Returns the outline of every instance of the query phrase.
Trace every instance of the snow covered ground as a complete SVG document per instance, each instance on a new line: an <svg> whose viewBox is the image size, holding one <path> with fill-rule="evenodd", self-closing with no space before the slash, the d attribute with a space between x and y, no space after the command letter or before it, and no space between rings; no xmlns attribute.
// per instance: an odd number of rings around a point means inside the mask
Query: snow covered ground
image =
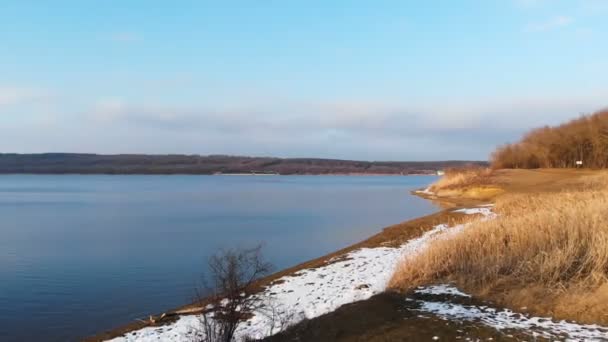
<svg viewBox="0 0 608 342"><path fill-rule="evenodd" d="M416 238L410 240L398 248L384 247L358 249L342 257L330 260L327 264L321 267L302 270L293 275L281 278L256 296L268 303L273 308L274 320L267 312L258 312L249 320L239 326L235 334L237 342L245 337L262 338L279 332L287 319L291 323L296 323L306 318L310 319L333 311L345 304L367 299L385 290L397 263L412 257L428 246L430 241L450 237L466 228L465 223L451 228L444 224L440 224ZM608 340L608 328L592 325L582 325L566 322L555 322L548 318L530 317L507 310L494 309L486 306L465 305L448 301L434 301L418 300L419 310L432 314L447 320L462 320L478 322L499 330L510 329L525 330L531 337L538 336L549 338L592 341ZM145 328L111 340L114 342L149 341L191 341L193 336L200 333L200 318L196 315L181 316L176 322L165 326ZM416 293L434 296L458 296L466 298L470 296L449 285L436 285L417 289ZM495 217L490 204L473 208L454 210L467 215L480 214L487 220Z"/></svg>
<svg viewBox="0 0 608 342"><path fill-rule="evenodd" d="M445 300L434 301L418 300L420 311L433 314L446 320L453 321L459 320L464 321L477 322L494 328L503 331L511 330L527 334L532 338L541 337L548 339L575 341L608 341L608 328L597 325L586 325L563 321L554 321L548 317L535 317L522 313L517 313L507 309L499 309L477 305L466 305ZM416 293L435 295L444 295L470 298L470 296L449 285L435 285L435 286L419 288Z"/></svg>
<svg viewBox="0 0 608 342"><path fill-rule="evenodd" d="M367 299L385 290L389 280L398 262L419 252L433 239L453 234L463 229L465 225L460 225L450 228L444 224L439 224L419 237L410 240L398 248L385 247L369 248L362 248L349 253L345 256L331 261L325 266L303 270L291 276L286 276L268 287L261 293L256 295L270 302L280 317L287 317L293 324L306 318L310 319L335 310L345 304ZM200 319L197 315L180 316L178 321L165 326L144 328L114 339L113 342L141 341L188 341L193 334L199 333ZM277 320L271 319L268 314L260 312L239 327L236 332L237 340L247 336L261 338L278 332L279 328ZM463 214L480 214L488 218L493 216L492 209L488 206L463 210Z"/></svg>
<svg viewBox="0 0 608 342"><path fill-rule="evenodd" d="M426 188L422 190L416 190L415 193L417 193L427 195L435 195L435 193L431 191L429 187Z"/></svg>

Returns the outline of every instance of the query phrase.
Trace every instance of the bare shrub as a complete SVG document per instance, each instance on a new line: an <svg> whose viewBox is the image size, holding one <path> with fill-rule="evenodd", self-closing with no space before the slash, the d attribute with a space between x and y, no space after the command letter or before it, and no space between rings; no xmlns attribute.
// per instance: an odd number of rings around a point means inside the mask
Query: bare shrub
<svg viewBox="0 0 608 342"><path fill-rule="evenodd" d="M200 298L200 302L207 304L200 317L201 329L200 333L196 336L195 341L206 342L229 342L233 340L236 329L243 322L250 318L255 312L263 309L265 304L261 298L252 294L255 281L271 272L272 268L271 264L264 261L261 252L261 246L249 249L235 249L223 250L212 256L209 260L210 277L205 278L205 290L209 295L204 299Z"/></svg>
<svg viewBox="0 0 608 342"><path fill-rule="evenodd" d="M268 337L285 330L295 323L296 319L296 315L294 311L278 303L271 297L262 298L263 304L256 310L256 314L260 315L266 318L268 323L264 335Z"/></svg>

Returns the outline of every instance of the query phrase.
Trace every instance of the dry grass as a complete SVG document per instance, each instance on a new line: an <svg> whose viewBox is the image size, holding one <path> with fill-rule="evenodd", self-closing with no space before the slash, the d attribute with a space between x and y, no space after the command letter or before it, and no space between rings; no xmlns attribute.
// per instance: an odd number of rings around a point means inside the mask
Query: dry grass
<svg viewBox="0 0 608 342"><path fill-rule="evenodd" d="M595 176L579 178L578 189L561 192L533 194L510 194L499 197L496 203L497 219L485 222L473 222L464 232L446 240L435 240L429 248L419 255L401 264L396 271L390 283L391 289L406 290L422 284L448 280L479 296L495 300L505 305L517 308L525 306L534 312L577 321L608 324L608 173L603 173Z"/></svg>
<svg viewBox="0 0 608 342"><path fill-rule="evenodd" d="M444 176L430 186L430 191L436 192L443 190L458 188L475 185L476 186L487 184L489 183L490 177L492 170L488 168L468 168L464 169L451 169L447 170Z"/></svg>
<svg viewBox="0 0 608 342"><path fill-rule="evenodd" d="M493 170L488 168L480 168L475 168L453 169L447 170L445 175L440 179L429 187L434 197L441 198L479 200L487 200L492 198L503 192L493 176Z"/></svg>

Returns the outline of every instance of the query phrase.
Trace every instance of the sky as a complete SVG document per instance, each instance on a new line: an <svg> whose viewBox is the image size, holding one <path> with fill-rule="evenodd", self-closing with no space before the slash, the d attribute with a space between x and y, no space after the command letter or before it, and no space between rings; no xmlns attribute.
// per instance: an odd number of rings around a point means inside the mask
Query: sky
<svg viewBox="0 0 608 342"><path fill-rule="evenodd" d="M608 0L495 0L361 1L355 0L143 1L131 0L80 1L4 0L0 2L0 152L34 153L41 152L221 154L289 157L318 157L365 160L394 160L485 159L497 145L514 141L532 127L554 124L608 107Z"/></svg>

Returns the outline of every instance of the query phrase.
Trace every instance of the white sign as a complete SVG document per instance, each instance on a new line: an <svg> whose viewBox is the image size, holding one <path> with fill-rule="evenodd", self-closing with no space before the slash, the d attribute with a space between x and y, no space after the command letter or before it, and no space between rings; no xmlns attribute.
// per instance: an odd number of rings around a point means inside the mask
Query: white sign
<svg viewBox="0 0 608 342"><path fill-rule="evenodd" d="M583 161L579 160L580 161L576 161L576 165L582 165L583 163Z"/></svg>

